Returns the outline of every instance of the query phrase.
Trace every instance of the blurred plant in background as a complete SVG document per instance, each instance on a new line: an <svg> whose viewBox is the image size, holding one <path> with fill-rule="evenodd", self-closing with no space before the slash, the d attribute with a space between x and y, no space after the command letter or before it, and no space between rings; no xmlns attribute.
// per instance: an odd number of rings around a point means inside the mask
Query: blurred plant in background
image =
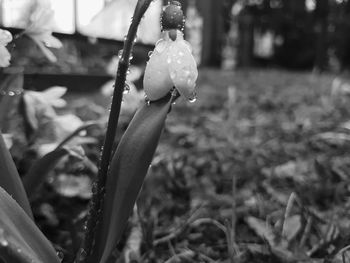
<svg viewBox="0 0 350 263"><path fill-rule="evenodd" d="M12 37L11 33L6 30L4 30L0 29L0 67L7 67L11 64L10 63L11 56L9 52L6 48L7 44L11 42L12 41Z"/></svg>

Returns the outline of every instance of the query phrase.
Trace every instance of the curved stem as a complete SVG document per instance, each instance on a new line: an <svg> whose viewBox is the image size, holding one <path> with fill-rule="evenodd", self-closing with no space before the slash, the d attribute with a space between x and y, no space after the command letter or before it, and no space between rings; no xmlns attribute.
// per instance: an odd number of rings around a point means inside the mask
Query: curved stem
<svg viewBox="0 0 350 263"><path fill-rule="evenodd" d="M86 230L82 246L79 252L76 262L81 263L85 263L89 261L89 257L92 253L94 248L94 243L96 231L96 226L100 216L101 216L105 193L105 185L106 183L110 160L112 155L113 143L116 135L116 131L119 117L122 99L130 57L136 36L137 30L140 22L144 14L153 0L139 0L137 3L131 25L124 43L123 52L118 65L118 69L116 75L115 85L107 128L107 129L101 155L96 184L94 184L93 195L90 204L88 217L86 223Z"/></svg>

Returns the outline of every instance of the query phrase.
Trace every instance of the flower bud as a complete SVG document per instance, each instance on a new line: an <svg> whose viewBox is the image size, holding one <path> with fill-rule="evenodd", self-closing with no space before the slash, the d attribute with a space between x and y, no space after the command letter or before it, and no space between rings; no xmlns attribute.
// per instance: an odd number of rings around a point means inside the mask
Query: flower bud
<svg viewBox="0 0 350 263"><path fill-rule="evenodd" d="M184 26L184 22L185 20L183 12L181 8L181 4L177 1L171 1L171 3L165 7L163 11L161 20L162 30L169 30L174 29L183 30Z"/></svg>

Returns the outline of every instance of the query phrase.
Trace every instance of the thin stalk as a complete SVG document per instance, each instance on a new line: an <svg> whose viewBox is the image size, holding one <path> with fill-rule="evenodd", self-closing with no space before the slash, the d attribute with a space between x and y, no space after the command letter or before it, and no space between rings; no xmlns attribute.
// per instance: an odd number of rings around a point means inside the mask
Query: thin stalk
<svg viewBox="0 0 350 263"><path fill-rule="evenodd" d="M119 61L114 88L107 128L101 155L96 183L94 184L93 195L90 204L88 216L85 227L86 230L82 246L77 257L76 262L80 263L84 263L88 262L89 256L92 254L96 231L96 226L100 216L101 216L105 193L105 186L111 158L112 154L113 144L115 138L120 111L123 93L125 85L126 77L129 66L129 62L137 31L139 24L144 14L153 0L138 0L133 17L132 22L125 40L124 43L122 55Z"/></svg>

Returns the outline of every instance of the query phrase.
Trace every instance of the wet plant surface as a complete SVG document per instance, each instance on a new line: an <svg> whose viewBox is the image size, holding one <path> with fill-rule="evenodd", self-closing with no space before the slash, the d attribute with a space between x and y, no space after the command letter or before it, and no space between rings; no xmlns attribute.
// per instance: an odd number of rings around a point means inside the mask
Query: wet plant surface
<svg viewBox="0 0 350 263"><path fill-rule="evenodd" d="M350 97L339 93L333 82L334 76L275 71L226 72L203 69L199 75L197 102L192 103L179 99L173 107L162 135L160 143L138 200L138 213L133 216L116 256L125 252L124 245L130 241L131 234L138 231L140 235L141 258L138 262L229 262L228 243L232 217L236 219L236 232L233 242L237 247L235 254L237 262L342 262L343 258L347 259L346 247L349 243L350 219L348 209L350 205L348 182L350 177L350 160L348 155L350 136ZM73 158L56 169L32 198L34 215L40 227L63 257L63 262L71 262L80 244L88 201L91 197L91 185L94 179L94 167ZM98 93L90 94L67 94L69 111L86 121L100 119L107 113L109 99ZM103 133L103 127L93 127L87 131L87 136L98 140L83 147L93 163L98 159ZM232 177L236 180L235 200L233 204L232 191Z"/></svg>

